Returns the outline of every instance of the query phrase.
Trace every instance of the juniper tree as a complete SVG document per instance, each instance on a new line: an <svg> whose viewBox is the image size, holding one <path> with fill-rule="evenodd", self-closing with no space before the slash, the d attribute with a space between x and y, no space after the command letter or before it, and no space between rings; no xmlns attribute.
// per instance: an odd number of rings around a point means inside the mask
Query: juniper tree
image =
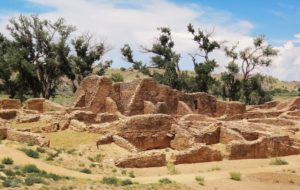
<svg viewBox="0 0 300 190"><path fill-rule="evenodd" d="M201 29L195 30L193 25L189 24L187 28L188 28L188 32L190 32L193 36L193 42L194 40L197 44L198 48L196 54L190 54L194 65L194 69L196 74L196 81L198 88L198 90L204 92L208 92L209 88L214 82L214 80L211 74L218 65L217 64L215 60L209 58L209 54L216 50L220 48L220 44L218 42L211 39L211 34L206 33L202 30ZM203 60L198 60L200 56Z"/></svg>

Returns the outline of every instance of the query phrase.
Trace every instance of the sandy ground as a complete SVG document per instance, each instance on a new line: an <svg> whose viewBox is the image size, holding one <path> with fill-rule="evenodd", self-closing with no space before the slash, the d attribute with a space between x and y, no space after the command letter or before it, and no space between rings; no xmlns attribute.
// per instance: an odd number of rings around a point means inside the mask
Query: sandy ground
<svg viewBox="0 0 300 190"><path fill-rule="evenodd" d="M215 162L192 164L184 164L175 166L177 173L176 175L169 175L166 167L139 169L133 169L137 177L133 180L142 183L156 183L160 178L166 177L177 182L185 185L193 189L199 189L230 190L234 189L253 190L267 190L271 189L278 190L300 190L300 155L284 157L284 158L290 164L281 166L275 166L269 165L270 159L233 160L226 160L219 162ZM46 163L40 160L28 157L18 150L4 145L0 145L0 159L7 156L12 157L17 165L22 165L31 163L36 165L43 170L61 175L84 179L99 180L104 176L100 175L86 174L56 166ZM233 171L242 173L242 181L234 181L229 178L229 173ZM201 186L196 182L195 177L197 176L201 176L205 178L205 185Z"/></svg>

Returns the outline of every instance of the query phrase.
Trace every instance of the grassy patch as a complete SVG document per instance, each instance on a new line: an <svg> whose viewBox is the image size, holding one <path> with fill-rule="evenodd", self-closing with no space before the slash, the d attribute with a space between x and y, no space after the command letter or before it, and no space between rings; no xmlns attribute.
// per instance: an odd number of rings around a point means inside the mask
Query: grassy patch
<svg viewBox="0 0 300 190"><path fill-rule="evenodd" d="M167 164L168 173L171 175L179 174L178 173L178 171L176 169L174 164L170 162L168 163Z"/></svg>
<svg viewBox="0 0 300 190"><path fill-rule="evenodd" d="M121 186L126 186L131 185L134 183L129 179L122 180L114 176L110 176L112 177L103 177L101 181L104 184L108 185Z"/></svg>
<svg viewBox="0 0 300 190"><path fill-rule="evenodd" d="M205 181L204 177L200 176L196 176L195 179L198 183L199 185L204 186L205 185Z"/></svg>
<svg viewBox="0 0 300 190"><path fill-rule="evenodd" d="M12 165L13 163L13 159L10 158L10 157L6 157L2 159L2 164L8 165Z"/></svg>
<svg viewBox="0 0 300 190"><path fill-rule="evenodd" d="M230 172L229 175L230 175L230 179L237 181L241 181L241 173L237 172Z"/></svg>
<svg viewBox="0 0 300 190"><path fill-rule="evenodd" d="M159 183L163 185L172 183L172 181L168 178L163 178L159 180Z"/></svg>
<svg viewBox="0 0 300 190"><path fill-rule="evenodd" d="M274 158L276 159L272 159L270 163L270 165L288 165L288 162L280 158Z"/></svg>
<svg viewBox="0 0 300 190"><path fill-rule="evenodd" d="M80 171L80 172L88 174L91 174L93 172L89 169L85 168L81 170Z"/></svg>
<svg viewBox="0 0 300 190"><path fill-rule="evenodd" d="M99 135L98 134L83 132L78 132L70 130L64 130L66 131L61 131L53 133L49 133L45 134L46 138L51 141L51 146L59 148L69 149L73 149L76 148L81 145L86 144L95 144L95 142L99 139Z"/></svg>

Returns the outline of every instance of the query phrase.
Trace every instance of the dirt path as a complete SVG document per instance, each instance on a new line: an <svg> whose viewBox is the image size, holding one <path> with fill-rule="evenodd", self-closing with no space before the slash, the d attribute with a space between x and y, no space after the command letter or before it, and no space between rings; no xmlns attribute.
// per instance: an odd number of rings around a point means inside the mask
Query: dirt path
<svg viewBox="0 0 300 190"><path fill-rule="evenodd" d="M288 161L290 165L278 166L273 166L269 165L269 159L238 160L227 160L219 162L179 165L175 167L181 172L176 175L157 175L152 172L163 168L152 169L154 168L144 169L136 169L137 173L145 173L145 177L138 177L133 180L142 183L155 183L160 179L165 177L188 186L194 189L212 189L231 189L243 187L243 190L260 189L300 189L300 175L299 178L299 184L288 184L268 183L257 180L249 179L247 176L263 173L275 174L281 172L285 169L292 169L297 172L296 176L298 176L300 172L300 156L291 156L283 158ZM8 156L14 159L16 165L34 164L42 170L60 175L68 176L76 178L96 180L100 180L103 176L99 175L86 174L56 166L48 164L42 161L28 157L22 152L15 149L0 145L0 160L4 157ZM229 172L236 171L242 173L243 181L239 182L233 181L229 179ZM205 178L205 186L199 186L195 180L195 176L201 176ZM208 171L212 168L217 166L222 169L218 171Z"/></svg>

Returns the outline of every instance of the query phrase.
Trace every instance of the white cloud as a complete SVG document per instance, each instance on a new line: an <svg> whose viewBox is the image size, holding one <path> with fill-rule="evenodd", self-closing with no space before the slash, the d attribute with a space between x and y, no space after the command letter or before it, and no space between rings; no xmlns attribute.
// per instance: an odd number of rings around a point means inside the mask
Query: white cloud
<svg viewBox="0 0 300 190"><path fill-rule="evenodd" d="M119 50L126 42L132 45L136 55L140 59L147 60L147 56L137 51L140 45L150 46L158 34L155 28L164 26L171 27L176 45L176 50L182 54L181 66L185 69L192 69L192 64L190 59L187 54L195 52L197 45L191 40L191 36L187 31L187 23L193 23L195 27L201 27L208 31L214 30L214 38L219 41L229 41L232 43L239 41L240 47L246 47L252 44L252 38L250 34L255 25L247 20L240 20L233 17L230 13L220 10L193 4L187 5L178 5L166 0L141 0L139 1L104 0L27 0L29 3L54 8L49 11L40 15L44 18L53 20L63 16L68 23L77 26L81 32L89 31L110 45L114 48L106 57L114 60L114 66L119 67L127 64L122 60ZM296 34L295 39L278 48L282 51L275 61L273 66L266 70L267 74L271 74L282 79L296 79L300 80L300 76L292 74L299 69L299 59L298 55L299 49L295 44L295 40L300 41L300 34ZM213 54L220 66L216 71L221 71L227 63L227 60L222 52L217 52ZM4 30L8 17L17 13L6 13L0 17L0 31Z"/></svg>

